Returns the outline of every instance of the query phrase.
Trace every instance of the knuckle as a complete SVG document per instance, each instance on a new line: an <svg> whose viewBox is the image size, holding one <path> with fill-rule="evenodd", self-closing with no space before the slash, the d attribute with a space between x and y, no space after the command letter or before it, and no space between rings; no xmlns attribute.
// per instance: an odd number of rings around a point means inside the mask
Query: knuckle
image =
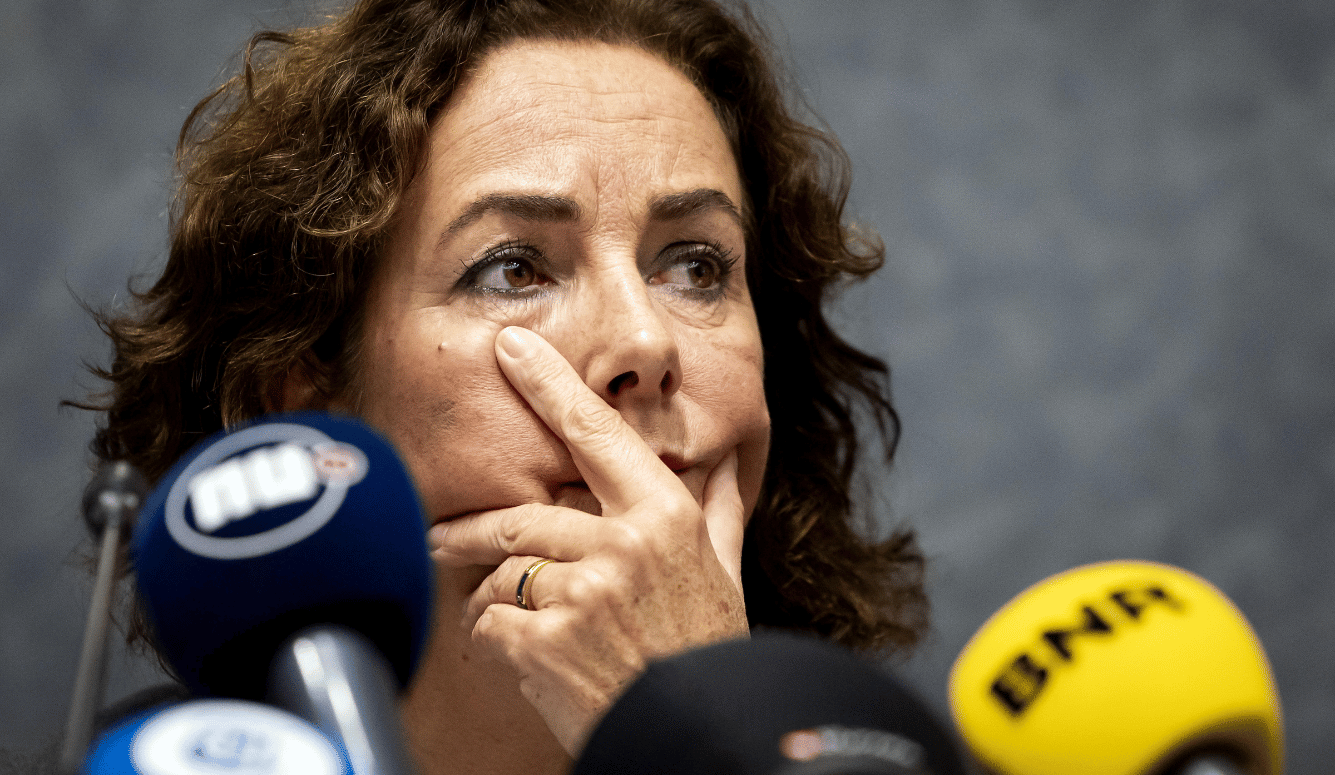
<svg viewBox="0 0 1335 775"><path fill-rule="evenodd" d="M703 528L705 522L704 513L694 500L684 498L680 499L672 499L662 507L663 517L677 524L686 524L695 523Z"/></svg>
<svg viewBox="0 0 1335 775"><path fill-rule="evenodd" d="M629 520L623 520L618 522L612 533L611 539L614 551L623 557L643 557L653 552L657 542L652 532L644 526L637 522Z"/></svg>
<svg viewBox="0 0 1335 775"><path fill-rule="evenodd" d="M518 565L514 558L508 558L487 577L485 598L491 604L498 602L510 603L515 600L516 587L519 576L522 572L522 566ZM481 590L476 594L483 594Z"/></svg>
<svg viewBox="0 0 1335 775"><path fill-rule="evenodd" d="M580 574L572 574L566 591L569 600L579 601L583 611L591 607L607 606L612 603L624 588L624 584L614 584L609 575L594 567L585 567Z"/></svg>
<svg viewBox="0 0 1335 775"><path fill-rule="evenodd" d="M574 401L561 415L561 430L567 441L577 446L596 444L612 437L616 432L623 421L617 412L592 395L583 399Z"/></svg>
<svg viewBox="0 0 1335 775"><path fill-rule="evenodd" d="M511 552L520 544L534 520L534 511L533 504L526 504L510 511L506 519L502 520L495 536L499 548L507 552Z"/></svg>
<svg viewBox="0 0 1335 775"><path fill-rule="evenodd" d="M572 376L570 368L564 360L558 357L540 357L529 362L528 381L534 391L545 400L560 400L561 394L569 391Z"/></svg>
<svg viewBox="0 0 1335 775"><path fill-rule="evenodd" d="M504 604L491 604L480 616L471 633L471 640L494 654L498 654L513 665L522 666L525 662L525 636L523 622L517 624L498 614Z"/></svg>
<svg viewBox="0 0 1335 775"><path fill-rule="evenodd" d="M567 631L565 620L557 616L538 616L532 617L525 624L524 640L529 643L541 645L545 648L550 648L564 641Z"/></svg>
<svg viewBox="0 0 1335 775"><path fill-rule="evenodd" d="M498 629L498 620L493 611L494 604L485 608L472 628L472 637L476 640L488 643L496 641Z"/></svg>
<svg viewBox="0 0 1335 775"><path fill-rule="evenodd" d="M579 573L571 574L565 584L565 597L573 601L587 601L593 593L593 587L587 571Z"/></svg>
<svg viewBox="0 0 1335 775"><path fill-rule="evenodd" d="M606 573L598 569L590 568L583 575L581 581L581 597L575 598L604 610L610 610L632 586L626 583L614 581L612 574Z"/></svg>

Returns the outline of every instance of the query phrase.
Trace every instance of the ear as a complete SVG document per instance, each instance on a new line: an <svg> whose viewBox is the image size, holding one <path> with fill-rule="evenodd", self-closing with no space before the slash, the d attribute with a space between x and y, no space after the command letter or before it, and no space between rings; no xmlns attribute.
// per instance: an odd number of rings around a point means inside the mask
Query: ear
<svg viewBox="0 0 1335 775"><path fill-rule="evenodd" d="M309 410L324 410L330 407L332 401L318 385L317 368L314 364L314 354L308 351L290 365L285 374L271 381L262 395L262 403L266 413Z"/></svg>

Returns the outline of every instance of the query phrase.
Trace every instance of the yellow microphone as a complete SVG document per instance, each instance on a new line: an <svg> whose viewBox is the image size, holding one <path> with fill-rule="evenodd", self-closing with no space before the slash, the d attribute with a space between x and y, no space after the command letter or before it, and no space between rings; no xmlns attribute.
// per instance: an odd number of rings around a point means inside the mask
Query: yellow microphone
<svg viewBox="0 0 1335 775"><path fill-rule="evenodd" d="M1019 594L984 624L957 658L949 678L950 706L959 731L981 764L1001 775L1179 775L1203 773L1282 775L1283 737L1280 706L1272 673L1257 636L1236 606L1210 583L1178 567L1143 561L1116 561L1084 566L1050 577Z"/></svg>

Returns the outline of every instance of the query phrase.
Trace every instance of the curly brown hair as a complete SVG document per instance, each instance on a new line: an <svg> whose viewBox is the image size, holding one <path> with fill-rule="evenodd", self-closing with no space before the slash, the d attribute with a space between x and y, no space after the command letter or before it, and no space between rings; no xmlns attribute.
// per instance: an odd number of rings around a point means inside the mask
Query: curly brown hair
<svg viewBox="0 0 1335 775"><path fill-rule="evenodd" d="M772 443L763 489L746 537L742 568L752 625L811 630L855 648L885 650L911 647L927 625L921 556L908 530L880 542L861 534L850 494L859 448L854 416L860 405L879 431L887 464L893 456L901 424L889 399L887 366L834 334L821 307L840 280L866 277L884 262L881 241L842 224L851 164L835 139L795 118L772 66L769 40L744 6L729 13L711 0L362 0L343 15L309 28L256 34L246 50L242 71L198 104L184 124L178 146L179 186L173 207L169 261L161 277L126 314L99 317L116 350L111 368L94 370L112 385L96 408L107 413L91 445L99 459L128 459L156 481L196 440L266 411L267 391L295 366L306 369L326 397L355 392L364 291L405 193L423 165L429 126L455 90L488 52L516 39L593 40L641 47L677 67L706 95L731 143L749 201L747 252L765 259L747 263L765 354L765 390L772 421Z"/></svg>

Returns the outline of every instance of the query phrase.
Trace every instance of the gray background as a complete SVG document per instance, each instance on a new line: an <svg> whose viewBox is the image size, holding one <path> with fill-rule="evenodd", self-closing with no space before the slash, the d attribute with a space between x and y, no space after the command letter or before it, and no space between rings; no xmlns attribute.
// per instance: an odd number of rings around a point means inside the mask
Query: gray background
<svg viewBox="0 0 1335 775"><path fill-rule="evenodd" d="M1078 563L1125 556L1183 565L1218 584L1252 620L1273 660L1286 715L1291 773L1328 772L1327 742L1335 737L1335 574L1328 569L1335 540L1335 250L1335 6L1320 2L958 2L915 0L895 3L773 3L763 7L807 97L841 137L857 166L851 213L881 230L891 253L888 269L847 295L838 315L851 339L889 359L906 430L897 468L878 490L886 519L914 524L931 559L934 634L904 670L940 706L949 662L987 615L1030 583ZM93 418L56 405L95 386L79 362L105 360L108 350L75 299L111 304L133 274L153 276L163 261L171 150L179 124L252 30L302 18L281 1L134 3L8 0L0 8L0 398L0 517L5 531L0 567L0 772L17 766L58 734L72 679L89 585L77 562L81 530L75 516ZM113 658L112 697L152 680L151 669L119 654Z"/></svg>

